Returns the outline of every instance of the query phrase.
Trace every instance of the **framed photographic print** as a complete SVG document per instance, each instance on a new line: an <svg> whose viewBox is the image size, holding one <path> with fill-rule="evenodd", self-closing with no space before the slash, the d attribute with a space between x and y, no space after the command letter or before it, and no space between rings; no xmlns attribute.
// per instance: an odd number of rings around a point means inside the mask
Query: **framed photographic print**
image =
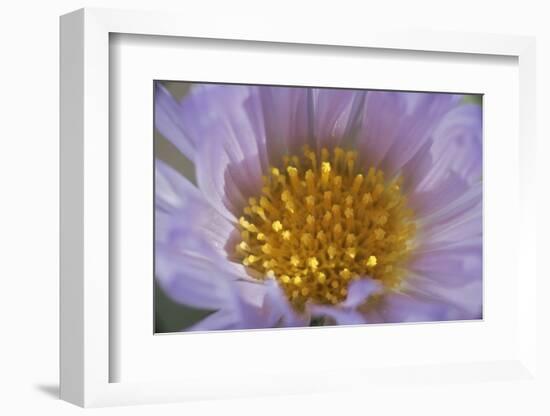
<svg viewBox="0 0 550 416"><path fill-rule="evenodd" d="M181 24L173 14L84 9L61 18L61 398L84 407L261 395L393 388L400 390L415 384L466 382L489 390L483 383L538 383L536 362L535 245L532 190L529 180L534 162L534 41L530 38L500 35L367 31L327 33L314 25L305 38L299 28L256 25L243 18L238 32L228 22Z"/></svg>

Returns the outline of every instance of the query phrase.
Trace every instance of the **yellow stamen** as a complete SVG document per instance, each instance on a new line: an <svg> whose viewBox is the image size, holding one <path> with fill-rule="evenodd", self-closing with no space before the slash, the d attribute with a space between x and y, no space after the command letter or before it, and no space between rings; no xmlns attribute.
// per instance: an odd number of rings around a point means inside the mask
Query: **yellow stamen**
<svg viewBox="0 0 550 416"><path fill-rule="evenodd" d="M281 231L283 228L283 227L280 221L276 220L278 221L273 222L272 225L273 230L277 232Z"/></svg>
<svg viewBox="0 0 550 416"><path fill-rule="evenodd" d="M293 255L290 260L290 264L295 267L299 266L300 262L299 256Z"/></svg>
<svg viewBox="0 0 550 416"><path fill-rule="evenodd" d="M376 256L372 256L371 254L366 262L366 266L369 267L373 267L377 265L377 260Z"/></svg>
<svg viewBox="0 0 550 416"><path fill-rule="evenodd" d="M316 270L319 264L318 260L314 257L310 258L309 258L307 262L309 267L313 270Z"/></svg>
<svg viewBox="0 0 550 416"><path fill-rule="evenodd" d="M378 280L384 287L391 288L400 285L404 277L405 264L409 256L416 231L412 213L401 190L402 177L387 182L381 169L362 167L356 152L337 148L331 150L324 148L316 152L306 147L302 155L285 156L280 166L271 167L260 194L249 198L238 223L241 238L233 247L232 257L259 273L254 274L274 279L281 284L282 289L295 308L302 309L308 300L316 303L334 305L346 299L349 284L355 280L368 277Z"/></svg>

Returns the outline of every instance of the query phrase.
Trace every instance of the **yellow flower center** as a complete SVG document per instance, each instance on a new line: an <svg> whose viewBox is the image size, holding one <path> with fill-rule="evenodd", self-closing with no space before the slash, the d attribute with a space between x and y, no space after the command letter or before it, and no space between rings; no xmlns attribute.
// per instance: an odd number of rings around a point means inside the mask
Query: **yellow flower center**
<svg viewBox="0 0 550 416"><path fill-rule="evenodd" d="M262 278L276 278L293 305L299 309L309 300L322 304L336 304L346 299L350 282L355 279L370 277L378 280L387 288L398 287L404 275L403 265L411 250L411 241L415 234L415 225L412 219L413 214L400 190L401 177L385 182L383 171L373 168L364 171L357 163L357 152L344 150L338 147L331 152L326 148L317 153L305 147L302 155L284 157L282 168L272 167L268 176L264 176L261 195L249 199L239 223L241 240L235 250L236 258L246 266L259 272Z"/></svg>

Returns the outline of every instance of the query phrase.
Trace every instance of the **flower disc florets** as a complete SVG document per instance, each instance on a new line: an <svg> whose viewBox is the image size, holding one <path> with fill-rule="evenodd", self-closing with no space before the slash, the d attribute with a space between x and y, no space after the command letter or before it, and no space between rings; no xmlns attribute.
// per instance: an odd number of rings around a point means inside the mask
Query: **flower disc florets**
<svg viewBox="0 0 550 416"><path fill-rule="evenodd" d="M409 254L415 230L412 213L401 190L401 177L386 182L383 171L372 167L365 171L358 166L356 152L337 147L331 151L324 149L318 152L305 148L302 155L285 157L281 166L271 168L268 176L264 176L261 195L250 198L239 221L241 239L235 249L237 260L256 271L253 275L276 279L293 305L299 309L309 300L321 304L336 304L346 299L350 281L368 276L379 281L386 287L397 287L404 275L402 266Z"/></svg>

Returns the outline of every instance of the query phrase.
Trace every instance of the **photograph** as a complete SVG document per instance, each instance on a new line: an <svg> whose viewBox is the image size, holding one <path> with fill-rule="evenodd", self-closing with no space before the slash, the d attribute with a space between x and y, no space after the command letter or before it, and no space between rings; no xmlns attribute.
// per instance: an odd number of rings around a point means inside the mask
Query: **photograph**
<svg viewBox="0 0 550 416"><path fill-rule="evenodd" d="M154 80L154 307L155 333L374 324L479 320L483 318L483 185L482 94L209 83Z"/></svg>

